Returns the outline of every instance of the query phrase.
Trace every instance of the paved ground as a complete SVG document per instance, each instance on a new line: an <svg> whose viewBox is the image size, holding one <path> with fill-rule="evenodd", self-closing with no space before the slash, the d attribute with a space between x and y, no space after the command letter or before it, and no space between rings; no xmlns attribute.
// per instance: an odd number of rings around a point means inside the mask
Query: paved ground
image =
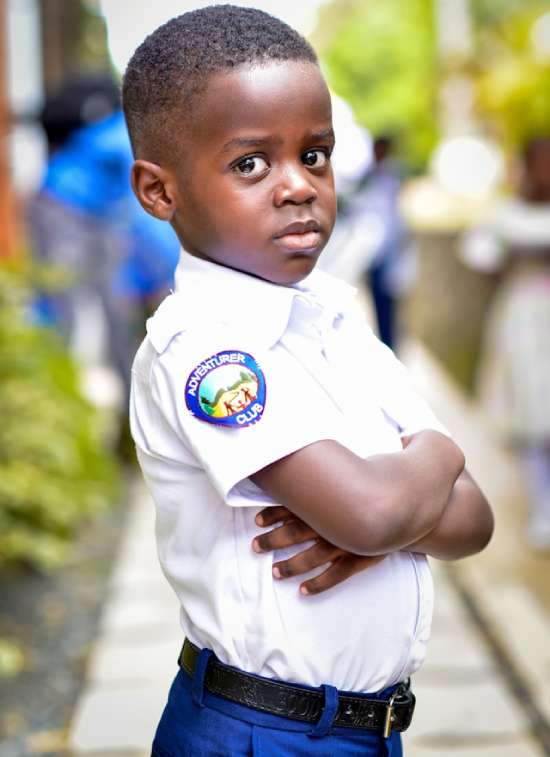
<svg viewBox="0 0 550 757"><path fill-rule="evenodd" d="M436 603L432 640L427 663L415 679L418 704L414 723L406 737L407 757L533 757L547 754L540 740L529 734L534 721L543 737L544 717L550 719L550 617L545 606L548 589L542 578L548 571L549 560L529 556L521 540L521 486L513 461L494 446L479 415L447 381L419 347L406 355L417 379L440 416L465 449L469 466L494 504L499 525L493 544L484 554L450 567L435 563ZM176 603L158 567L154 548L152 507L141 485L135 490L135 506L113 578L99 637L90 661L87 686L78 704L69 739L73 757L140 757L146 754L173 674L180 641ZM511 692L511 685L522 692L529 708L523 707ZM471 609L478 613L480 624L472 618ZM468 610L462 598L463 590L470 606Z"/></svg>
<svg viewBox="0 0 550 757"><path fill-rule="evenodd" d="M525 757L550 753L539 741L529 737L533 719L550 720L550 642L550 617L541 600L549 597L549 585L541 591L541 579L548 575L550 559L530 553L523 539L523 491L518 469L512 456L497 448L479 409L467 401L420 347L407 352L406 359L422 391L466 452L467 464L494 507L497 525L493 541L486 551L475 557L448 565L433 563L436 573L436 612L427 663L416 677L419 711L410 733L408 757L433 757L441 755L456 757ZM444 716L441 705L444 700L457 707L454 716ZM481 624L474 622L461 599L462 591ZM511 693L512 688L523 689L523 707ZM545 723L541 722L538 729L543 732Z"/></svg>

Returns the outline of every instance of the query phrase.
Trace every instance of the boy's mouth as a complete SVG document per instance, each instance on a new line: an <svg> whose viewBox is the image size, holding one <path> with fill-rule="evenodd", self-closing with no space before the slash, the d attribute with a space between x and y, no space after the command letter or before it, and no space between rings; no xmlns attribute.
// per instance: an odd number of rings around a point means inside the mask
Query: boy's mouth
<svg viewBox="0 0 550 757"><path fill-rule="evenodd" d="M274 241L284 248L289 251L305 251L317 248L321 240L321 227L315 220L310 220L305 222L295 222L289 225L284 228L274 236Z"/></svg>

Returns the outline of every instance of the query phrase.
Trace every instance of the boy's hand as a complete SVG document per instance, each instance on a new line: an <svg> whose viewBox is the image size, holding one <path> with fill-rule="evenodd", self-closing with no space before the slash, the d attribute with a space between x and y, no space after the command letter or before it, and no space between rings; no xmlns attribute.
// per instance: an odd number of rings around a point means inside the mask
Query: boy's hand
<svg viewBox="0 0 550 757"><path fill-rule="evenodd" d="M283 506L267 507L256 516L256 524L265 527L280 523L278 527L255 538L252 544L254 550L258 552L271 551L315 540L315 544L288 559L273 564L273 576L278 579L286 578L302 574L330 563L328 568L315 577L308 580L300 585L300 593L307 595L321 593L363 570L381 561L385 556L361 556L348 552L333 545L321 537L313 529Z"/></svg>

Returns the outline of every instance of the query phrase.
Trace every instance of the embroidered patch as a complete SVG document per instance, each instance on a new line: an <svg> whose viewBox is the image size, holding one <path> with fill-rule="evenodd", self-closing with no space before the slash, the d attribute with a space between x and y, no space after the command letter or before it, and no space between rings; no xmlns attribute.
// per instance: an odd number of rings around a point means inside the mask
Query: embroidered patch
<svg viewBox="0 0 550 757"><path fill-rule="evenodd" d="M223 426L244 427L256 422L261 418L265 407L266 391L265 378L255 359L250 354L239 351L225 350L210 357L197 365L188 378L185 389L186 404L191 413L201 420Z"/></svg>

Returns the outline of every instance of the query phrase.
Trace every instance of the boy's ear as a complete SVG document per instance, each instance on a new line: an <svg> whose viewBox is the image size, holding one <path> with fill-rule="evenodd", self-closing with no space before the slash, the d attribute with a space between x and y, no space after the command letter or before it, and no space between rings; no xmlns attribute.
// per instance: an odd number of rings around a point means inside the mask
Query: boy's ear
<svg viewBox="0 0 550 757"><path fill-rule="evenodd" d="M168 171L157 164L141 159L134 161L131 172L131 181L133 190L143 208L151 215L161 220L171 221L176 209L176 190L175 185Z"/></svg>

